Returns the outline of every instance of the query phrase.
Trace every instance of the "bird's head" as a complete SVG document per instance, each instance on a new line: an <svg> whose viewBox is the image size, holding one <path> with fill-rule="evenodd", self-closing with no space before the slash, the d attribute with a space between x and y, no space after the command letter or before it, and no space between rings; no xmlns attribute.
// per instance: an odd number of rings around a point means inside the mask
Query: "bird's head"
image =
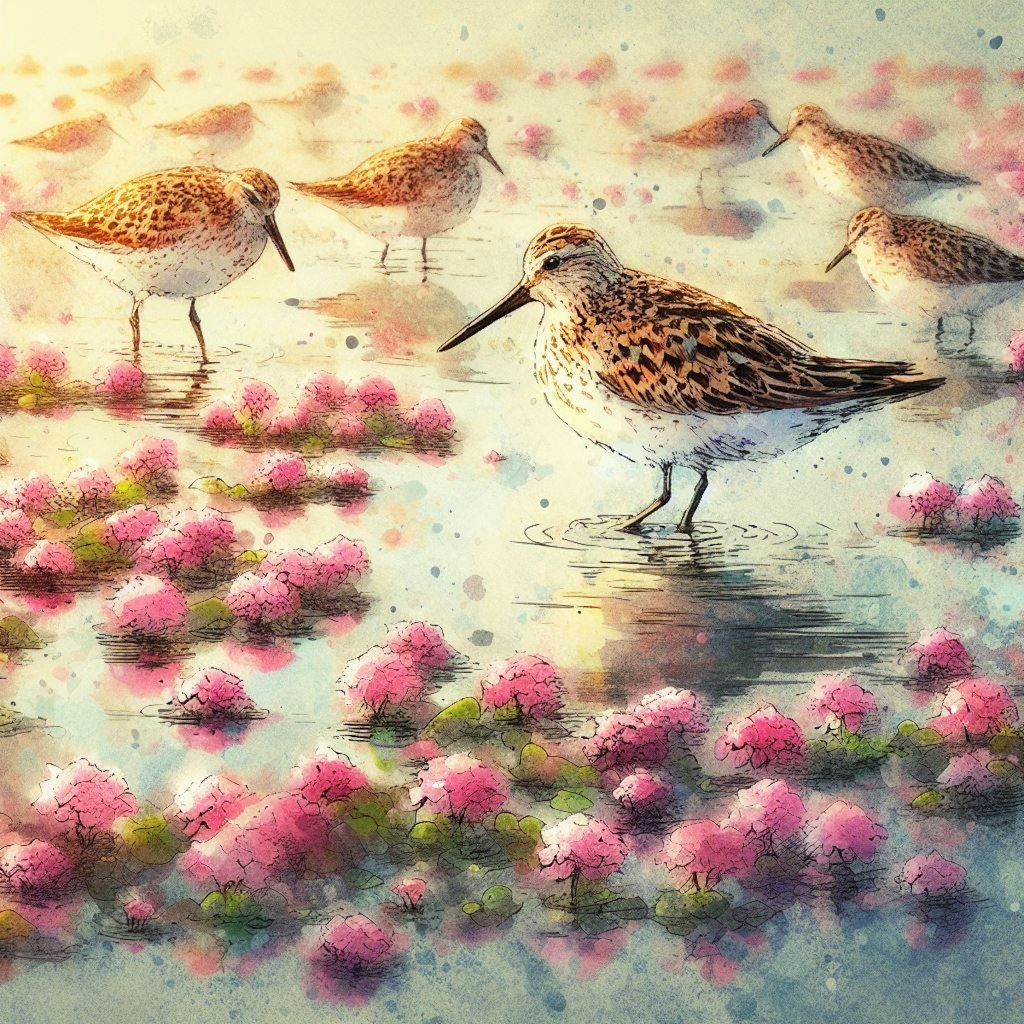
<svg viewBox="0 0 1024 1024"><path fill-rule="evenodd" d="M766 104L758 99L754 98L747 101L740 109L740 113L745 117L750 119L759 118L766 122L769 127L778 134L780 134L772 121Z"/></svg>
<svg viewBox="0 0 1024 1024"><path fill-rule="evenodd" d="M487 133L483 125L474 118L464 117L450 122L441 133L440 139L462 153L479 156L493 166L499 173L503 174L501 167L489 151Z"/></svg>
<svg viewBox="0 0 1024 1024"><path fill-rule="evenodd" d="M238 200L241 214L249 222L262 224L268 236L275 246L289 270L294 271L294 265L286 248L282 237L276 225L275 212L280 200L280 190L275 180L260 168L246 168L232 173L229 178L229 189L234 190Z"/></svg>
<svg viewBox="0 0 1024 1024"><path fill-rule="evenodd" d="M786 131L766 149L762 155L766 156L788 140L792 138L799 140L812 134L817 130L829 126L829 119L821 107L815 104L801 104L794 108L790 116Z"/></svg>
<svg viewBox="0 0 1024 1024"><path fill-rule="evenodd" d="M826 273L833 269L848 256L857 252L858 246L886 238L891 234L892 218L888 211L880 207L867 207L852 215L847 227L847 242L826 267Z"/></svg>

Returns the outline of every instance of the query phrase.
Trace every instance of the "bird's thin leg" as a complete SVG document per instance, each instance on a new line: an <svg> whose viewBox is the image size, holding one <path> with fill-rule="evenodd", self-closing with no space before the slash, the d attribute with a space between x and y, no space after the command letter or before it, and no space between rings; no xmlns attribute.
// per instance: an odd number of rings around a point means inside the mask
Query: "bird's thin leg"
<svg viewBox="0 0 1024 1024"><path fill-rule="evenodd" d="M693 528L693 522L695 514L706 491L708 486L708 475L706 471L701 472L701 473L689 505L678 527L678 532L685 533L691 533Z"/></svg>
<svg viewBox="0 0 1024 1024"><path fill-rule="evenodd" d="M969 316L967 317L968 325L968 343L973 342L975 334L975 323L973 317Z"/></svg>
<svg viewBox="0 0 1024 1024"><path fill-rule="evenodd" d="M944 333L944 317L940 315L938 318L936 332L936 339L940 341Z"/></svg>
<svg viewBox="0 0 1024 1024"><path fill-rule="evenodd" d="M427 237L423 237L421 247L421 257L424 268L426 268L427 262Z"/></svg>
<svg viewBox="0 0 1024 1024"><path fill-rule="evenodd" d="M699 172L696 191L702 208L706 208L705 196L704 192L703 181L706 168L701 168Z"/></svg>
<svg viewBox="0 0 1024 1024"><path fill-rule="evenodd" d="M130 316L130 325L132 330L133 356L134 361L138 362L140 355L140 344L141 340L140 325L140 310L143 300L133 296L133 304Z"/></svg>
<svg viewBox="0 0 1024 1024"><path fill-rule="evenodd" d="M192 298L190 303L189 318L193 328L199 344L202 364L208 361L206 346L201 324L196 307L196 299Z"/></svg>
<svg viewBox="0 0 1024 1024"><path fill-rule="evenodd" d="M382 268L386 266L385 265L390 243L386 242L381 253L380 259L379 263Z"/></svg>
<svg viewBox="0 0 1024 1024"><path fill-rule="evenodd" d="M651 515L666 505L671 498L672 463L663 465L663 484L661 493L650 505L631 517L618 528L622 531L627 532L635 531L638 526Z"/></svg>

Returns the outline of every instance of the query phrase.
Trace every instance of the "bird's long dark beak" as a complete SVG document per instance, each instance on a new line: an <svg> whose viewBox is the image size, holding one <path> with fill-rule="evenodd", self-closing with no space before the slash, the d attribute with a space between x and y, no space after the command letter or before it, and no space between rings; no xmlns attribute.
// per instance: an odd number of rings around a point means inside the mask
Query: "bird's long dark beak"
<svg viewBox="0 0 1024 1024"><path fill-rule="evenodd" d="M776 134L781 136L783 134L775 125L769 117L765 116L764 119L765 121L771 129L776 132Z"/></svg>
<svg viewBox="0 0 1024 1024"><path fill-rule="evenodd" d="M265 219L265 226L267 233L288 269L294 273L295 268L293 262L288 252L281 234L276 224L275 218L273 214L269 214Z"/></svg>
<svg viewBox="0 0 1024 1024"><path fill-rule="evenodd" d="M479 155L498 171L498 173L504 176L504 172L496 160L487 148L484 148Z"/></svg>
<svg viewBox="0 0 1024 1024"><path fill-rule="evenodd" d="M495 322L501 319L518 308L534 300L524 283L520 282L517 286L496 304L470 322L439 347L438 352L445 352L460 344Z"/></svg>
<svg viewBox="0 0 1024 1024"><path fill-rule="evenodd" d="M150 82L155 86L161 91L165 91L163 86L153 76L150 72L149 78Z"/></svg>
<svg viewBox="0 0 1024 1024"><path fill-rule="evenodd" d="M785 142L789 139L789 131L778 134L780 136L766 148L762 154L762 157L766 157Z"/></svg>
<svg viewBox="0 0 1024 1024"><path fill-rule="evenodd" d="M849 245L845 245L828 264L825 269L825 274L832 270L848 256L853 252Z"/></svg>

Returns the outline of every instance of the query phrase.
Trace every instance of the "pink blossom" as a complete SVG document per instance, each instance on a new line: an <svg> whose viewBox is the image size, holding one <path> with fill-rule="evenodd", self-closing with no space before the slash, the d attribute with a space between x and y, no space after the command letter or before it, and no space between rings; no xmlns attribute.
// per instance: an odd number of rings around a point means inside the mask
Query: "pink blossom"
<svg viewBox="0 0 1024 1024"><path fill-rule="evenodd" d="M208 668L191 674L182 680L170 703L176 709L201 719L227 719L246 716L258 710L246 691L243 682L238 676L217 668Z"/></svg>
<svg viewBox="0 0 1024 1024"><path fill-rule="evenodd" d="M630 712L621 713L609 712L599 717L595 734L585 745L584 750L594 767L603 772L615 769L630 769L640 766L656 767L662 765L670 753L669 734L663 725L645 716Z"/></svg>
<svg viewBox="0 0 1024 1024"><path fill-rule="evenodd" d="M741 790L736 794L736 806L722 824L736 829L744 836L745 841L765 850L770 849L779 841L784 840L795 834L803 824L805 813L805 806L799 794L783 780L761 780L752 786Z"/></svg>
<svg viewBox="0 0 1024 1024"><path fill-rule="evenodd" d="M188 605L184 595L173 583L152 575L138 574L126 582L115 592L111 605L115 625L119 631L134 634L157 636L182 627L188 618Z"/></svg>
<svg viewBox="0 0 1024 1024"><path fill-rule="evenodd" d="M74 573L76 566L74 554L71 548L65 544L44 539L37 541L32 545L17 552L14 561L17 567L27 573L35 573L53 576L64 576Z"/></svg>
<svg viewBox="0 0 1024 1024"><path fill-rule="evenodd" d="M160 515L155 511L142 504L137 504L112 514L106 519L103 534L104 541L114 547L131 550L151 536L161 525Z"/></svg>
<svg viewBox="0 0 1024 1024"><path fill-rule="evenodd" d="M928 720L927 725L949 740L964 742L986 738L1007 728L1018 720L1018 712L1012 697L1004 686L984 678L963 679L950 686L945 693L938 716Z"/></svg>
<svg viewBox="0 0 1024 1024"><path fill-rule="evenodd" d="M556 669L546 660L536 655L519 654L503 661L492 663L488 668L482 681L482 698L484 707L495 710L511 707L518 715L537 720L547 718L559 711L564 703L562 698L563 686Z"/></svg>
<svg viewBox="0 0 1024 1024"><path fill-rule="evenodd" d="M334 424L332 428L332 436L336 443L349 446L356 445L365 439L369 433L366 423L357 416L342 416Z"/></svg>
<svg viewBox="0 0 1024 1024"><path fill-rule="evenodd" d="M802 766L806 757L806 744L800 727L794 720L782 714L772 704L766 704L748 717L728 724L725 731L716 741L714 751L717 759L730 761L735 768L747 766L757 770L795 768Z"/></svg>
<svg viewBox="0 0 1024 1024"><path fill-rule="evenodd" d="M642 768L637 768L634 772L626 776L611 795L630 813L637 816L657 815L663 813L672 800L672 788L658 776Z"/></svg>
<svg viewBox="0 0 1024 1024"><path fill-rule="evenodd" d="M184 790L175 796L174 800L185 834L191 839L203 841L216 833L257 799L254 793L246 786L223 775L209 775L192 783Z"/></svg>
<svg viewBox="0 0 1024 1024"><path fill-rule="evenodd" d="M555 878L569 878L575 875L592 880L600 880L608 877L623 865L628 851L623 839L605 821L582 814L575 814L542 830L543 845L537 854L541 869L548 869Z"/></svg>
<svg viewBox="0 0 1024 1024"><path fill-rule="evenodd" d="M877 80L865 89L852 94L848 98L848 102L853 106L865 109L879 109L890 106L895 94L895 89L890 81L882 80Z"/></svg>
<svg viewBox="0 0 1024 1024"><path fill-rule="evenodd" d="M830 80L835 77L835 69L828 67L819 66L799 69L791 74L791 78L794 82L802 84L813 84Z"/></svg>
<svg viewBox="0 0 1024 1024"><path fill-rule="evenodd" d="M354 766L349 758L329 748L323 747L318 749L314 757L302 760L289 777L289 790L314 803L320 801L331 803L346 799L354 792L367 786L366 775Z"/></svg>
<svg viewBox="0 0 1024 1024"><path fill-rule="evenodd" d="M117 457L116 466L132 480L141 481L156 475L170 474L177 470L180 464L177 446L173 440L168 438L154 438L150 437L141 439Z"/></svg>
<svg viewBox="0 0 1024 1024"><path fill-rule="evenodd" d="M34 471L24 478L17 478L11 482L5 495L12 506L20 509L30 516L38 516L54 507L57 497L57 489L48 475Z"/></svg>
<svg viewBox="0 0 1024 1024"><path fill-rule="evenodd" d="M0 344L0 382L6 382L16 372L18 365L16 354L10 346L4 344Z"/></svg>
<svg viewBox="0 0 1024 1024"><path fill-rule="evenodd" d="M152 904L141 899L135 898L123 904L123 910L129 929L135 931L143 931L146 922L154 916L155 910Z"/></svg>
<svg viewBox="0 0 1024 1024"><path fill-rule="evenodd" d="M0 550L7 551L13 550L28 542L35 540L36 535L31 521L24 511L19 508L2 508L0 512Z"/></svg>
<svg viewBox="0 0 1024 1024"><path fill-rule="evenodd" d="M544 154L550 145L552 133L550 126L537 123L528 123L517 130L514 137L516 145L523 150L533 156L540 156Z"/></svg>
<svg viewBox="0 0 1024 1024"><path fill-rule="evenodd" d="M690 878L697 889L710 889L725 877L742 876L748 872L753 860L753 852L738 829L728 825L720 825L712 820L698 819L683 822L668 835L656 860L675 872Z"/></svg>
<svg viewBox="0 0 1024 1024"><path fill-rule="evenodd" d="M738 55L728 55L719 59L715 65L712 74L715 81L722 82L738 82L748 77L750 70L749 63L743 58Z"/></svg>
<svg viewBox="0 0 1024 1024"><path fill-rule="evenodd" d="M295 794L283 793L268 797L247 808L210 838L194 844L178 861L180 871L202 884L213 880L221 889L233 884L258 890L285 873L322 875L329 872L331 863L330 839L332 826L318 805Z"/></svg>
<svg viewBox="0 0 1024 1024"><path fill-rule="evenodd" d="M318 411L335 410L342 408L347 397L347 389L345 383L334 374L326 371L316 371L306 377L301 386L301 401L309 409Z"/></svg>
<svg viewBox="0 0 1024 1024"><path fill-rule="evenodd" d="M307 482L308 476L306 465L303 457L286 452L277 451L269 453L261 458L253 473L252 482L256 487L268 489L275 492L286 492Z"/></svg>
<svg viewBox="0 0 1024 1024"><path fill-rule="evenodd" d="M907 521L920 517L926 525L940 521L947 511L953 508L957 500L957 492L949 485L936 479L929 473L917 473L911 475L890 504L891 510L901 518Z"/></svg>
<svg viewBox="0 0 1024 1024"><path fill-rule="evenodd" d="M385 646L411 665L426 670L442 669L448 666L457 653L446 641L440 627L424 621L398 622L388 627L385 638Z"/></svg>
<svg viewBox="0 0 1024 1024"><path fill-rule="evenodd" d="M922 634L921 638L905 650L907 655L913 655L916 660L915 670L919 679L931 681L947 678L962 678L971 674L975 667L973 659L958 635L942 627L929 633Z"/></svg>
<svg viewBox="0 0 1024 1024"><path fill-rule="evenodd" d="M68 371L68 363L63 353L54 345L47 343L39 343L31 345L25 358L25 364L32 373L37 374L47 388L57 386L66 376Z"/></svg>
<svg viewBox="0 0 1024 1024"><path fill-rule="evenodd" d="M410 789L410 799L415 806L426 805L433 813L448 816L460 821L477 822L498 809L506 802L508 795L503 778L495 769L481 761L466 754L455 754L447 757L432 758L418 774L418 785Z"/></svg>
<svg viewBox="0 0 1024 1024"><path fill-rule="evenodd" d="M930 124L914 114L910 114L897 120L891 125L890 134L897 139L903 142L918 142L934 136L934 129Z"/></svg>
<svg viewBox="0 0 1024 1024"><path fill-rule="evenodd" d="M669 79L678 77L683 72L683 67L680 62L673 59L666 59L648 65L641 69L641 75L646 78L651 79Z"/></svg>
<svg viewBox="0 0 1024 1024"><path fill-rule="evenodd" d="M84 840L97 831L109 831L118 818L135 813L138 809L138 805L125 780L111 771L105 770L84 758L80 758L62 769L52 764L47 766L49 775L40 785L41 795L31 805L42 816L61 828L70 827Z"/></svg>
<svg viewBox="0 0 1024 1024"><path fill-rule="evenodd" d="M229 404L223 401L217 401L208 406L203 412L202 423L202 429L213 431L236 431L239 426L235 411Z"/></svg>
<svg viewBox="0 0 1024 1024"><path fill-rule="evenodd" d="M413 910L418 908L426 891L426 882L420 878L407 878L391 887L391 891L402 899L403 903L408 909Z"/></svg>
<svg viewBox="0 0 1024 1024"><path fill-rule="evenodd" d="M966 751L952 758L945 769L937 776L937 782L940 786L947 787L969 796L978 796L989 792L999 784L999 777L989 770L988 765L991 759L991 755L988 750Z"/></svg>
<svg viewBox="0 0 1024 1024"><path fill-rule="evenodd" d="M341 587L354 582L368 570L369 562L366 552L362 545L340 535L331 541L318 545L312 553L316 567L316 589L329 593Z"/></svg>
<svg viewBox="0 0 1024 1024"><path fill-rule="evenodd" d="M1015 374L1024 374L1024 331L1017 331L1011 337L1005 349L1004 356L1011 372ZM1022 186L1021 193L1024 194L1024 171L1020 176Z"/></svg>
<svg viewBox="0 0 1024 1024"><path fill-rule="evenodd" d="M277 406L279 400L276 392L271 386L260 380L253 379L245 382L242 387L239 404L243 413L247 412L252 419L260 420Z"/></svg>
<svg viewBox="0 0 1024 1024"><path fill-rule="evenodd" d="M31 901L38 900L43 901L58 898L68 891L74 880L74 869L70 860L63 852L47 842L36 839L27 844L12 844L0 849L0 876L15 897Z"/></svg>
<svg viewBox="0 0 1024 1024"><path fill-rule="evenodd" d="M80 503L92 503L110 500L114 491L114 483L105 469L99 467L94 463L87 463L70 474L67 481L70 488L77 496L76 500Z"/></svg>
<svg viewBox="0 0 1024 1024"><path fill-rule="evenodd" d="M697 697L690 690L666 687L642 697L632 708L633 713L675 734L684 741L691 744L702 740L709 728L708 718Z"/></svg>
<svg viewBox="0 0 1024 1024"><path fill-rule="evenodd" d="M359 701L371 710L374 715L381 715L389 708L400 708L421 698L426 686L425 676L417 666L409 664L406 658L390 650L380 647L372 647L362 655L347 664L339 681L350 701Z"/></svg>
<svg viewBox="0 0 1024 1024"><path fill-rule="evenodd" d="M256 571L258 575L279 581L300 592L316 585L318 580L318 565L312 554L300 548L286 551L269 553L259 564Z"/></svg>
<svg viewBox="0 0 1024 1024"><path fill-rule="evenodd" d="M375 409L383 407L392 407L398 404L397 392L392 382L383 376L371 376L360 381L355 390L355 396L366 409Z"/></svg>
<svg viewBox="0 0 1024 1024"><path fill-rule="evenodd" d="M452 430L454 421L452 413L440 399L425 399L416 404L407 415L407 422L413 433L421 435L428 435L446 433Z"/></svg>
<svg viewBox="0 0 1024 1024"><path fill-rule="evenodd" d="M252 624L267 624L289 618L299 610L300 600L295 590L287 584L273 577L246 572L234 579L225 598L228 607L235 616Z"/></svg>
<svg viewBox="0 0 1024 1024"><path fill-rule="evenodd" d="M1010 491L1003 482L986 474L980 480L972 479L964 483L956 500L956 513L960 518L977 524L990 522L994 519L1018 518L1021 506L1014 500Z"/></svg>
<svg viewBox="0 0 1024 1024"><path fill-rule="evenodd" d="M858 684L852 675L821 675L806 696L807 707L817 721L824 723L837 723L843 728L851 732L858 732L865 715L878 710L874 696Z"/></svg>
<svg viewBox="0 0 1024 1024"><path fill-rule="evenodd" d="M825 811L810 823L807 832L808 845L816 861L824 865L852 864L855 860L867 864L873 860L882 844L888 839L888 832L875 817L858 806L838 799L828 806Z"/></svg>
<svg viewBox="0 0 1024 1024"><path fill-rule="evenodd" d="M500 93L496 85L492 82L483 80L473 82L470 88L470 94L473 99L482 102L492 102L498 98Z"/></svg>
<svg viewBox="0 0 1024 1024"><path fill-rule="evenodd" d="M321 930L315 958L327 969L346 974L362 975L382 971L395 956L394 937L365 916L357 914L349 916L338 915L330 919Z"/></svg>
<svg viewBox="0 0 1024 1024"><path fill-rule="evenodd" d="M918 896L933 897L945 897L966 889L966 870L960 865L941 856L938 852L933 850L930 854L920 854L908 860L899 873L897 880L909 886L911 894Z"/></svg>
<svg viewBox="0 0 1024 1024"><path fill-rule="evenodd" d="M111 365L105 372L102 379L97 383L96 388L97 393L110 395L120 399L134 399L141 395L145 386L145 374L141 369L132 363L124 361L119 361Z"/></svg>
<svg viewBox="0 0 1024 1024"><path fill-rule="evenodd" d="M365 469L345 462L331 463L324 470L324 476L330 485L342 490L365 491L369 485L369 476Z"/></svg>

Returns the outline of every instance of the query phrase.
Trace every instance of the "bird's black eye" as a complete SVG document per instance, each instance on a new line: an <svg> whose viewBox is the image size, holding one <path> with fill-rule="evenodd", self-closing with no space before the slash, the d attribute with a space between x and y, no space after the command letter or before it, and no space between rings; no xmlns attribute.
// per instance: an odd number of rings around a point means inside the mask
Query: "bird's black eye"
<svg viewBox="0 0 1024 1024"><path fill-rule="evenodd" d="M552 254L543 261L542 265L545 270L551 271L556 269L562 262L561 257Z"/></svg>

